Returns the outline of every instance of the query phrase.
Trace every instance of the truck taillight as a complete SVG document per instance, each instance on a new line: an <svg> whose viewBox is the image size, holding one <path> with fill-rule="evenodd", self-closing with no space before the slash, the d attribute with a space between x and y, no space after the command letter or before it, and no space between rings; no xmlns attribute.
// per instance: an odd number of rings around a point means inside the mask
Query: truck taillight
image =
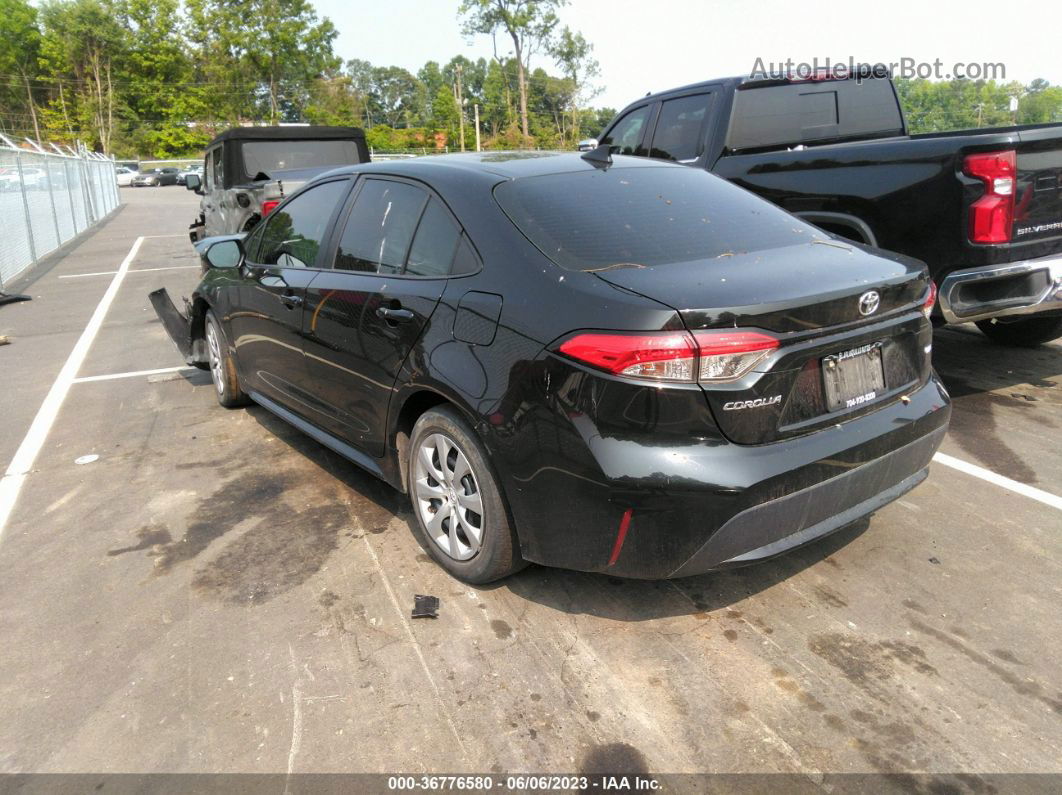
<svg viewBox="0 0 1062 795"><path fill-rule="evenodd" d="M766 334L748 331L698 331L692 335L682 332L657 332L637 334L607 333L590 333L578 334L564 342L557 351L590 366L618 375L674 382L691 383L697 380L710 382L731 380L746 374L771 351L779 346L779 340Z"/></svg>
<svg viewBox="0 0 1062 795"><path fill-rule="evenodd" d="M982 180L985 187L984 195L971 205L969 213L969 240L974 243L1005 243L1010 241L1014 214L1016 166L1016 152L1012 150L967 155L965 159L963 170L966 175Z"/></svg>
<svg viewBox="0 0 1062 795"><path fill-rule="evenodd" d="M923 304L922 311L927 320L931 315L934 307L936 303L938 290L934 281L929 280L929 294Z"/></svg>
<svg viewBox="0 0 1062 795"><path fill-rule="evenodd" d="M262 216L264 217L270 214L281 202L281 200L264 200L261 205L262 211Z"/></svg>

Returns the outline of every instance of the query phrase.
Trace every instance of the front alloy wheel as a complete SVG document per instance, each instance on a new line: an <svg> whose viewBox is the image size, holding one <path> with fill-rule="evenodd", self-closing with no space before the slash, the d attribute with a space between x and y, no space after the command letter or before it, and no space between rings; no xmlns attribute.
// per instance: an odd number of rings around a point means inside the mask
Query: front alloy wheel
<svg viewBox="0 0 1062 795"><path fill-rule="evenodd" d="M207 352L207 361L218 401L223 407L230 408L247 405L250 401L241 388L236 365L228 346L220 323L212 310L208 310L205 319L205 336Z"/></svg>

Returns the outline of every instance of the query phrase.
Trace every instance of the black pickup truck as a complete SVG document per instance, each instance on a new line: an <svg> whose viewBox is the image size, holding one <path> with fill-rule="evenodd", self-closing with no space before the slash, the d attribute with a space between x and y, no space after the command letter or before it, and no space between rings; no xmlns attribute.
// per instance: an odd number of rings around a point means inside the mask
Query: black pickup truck
<svg viewBox="0 0 1062 795"><path fill-rule="evenodd" d="M730 78L710 81L645 96L621 111L600 137L615 152L665 159L712 171L837 235L925 260L939 289L936 321L950 323L973 321L992 339L1006 344L1034 345L1062 336L1062 124L1032 125L909 136L895 87L887 76L836 79L831 75L814 74L805 79ZM592 139L579 148L598 146Z"/></svg>

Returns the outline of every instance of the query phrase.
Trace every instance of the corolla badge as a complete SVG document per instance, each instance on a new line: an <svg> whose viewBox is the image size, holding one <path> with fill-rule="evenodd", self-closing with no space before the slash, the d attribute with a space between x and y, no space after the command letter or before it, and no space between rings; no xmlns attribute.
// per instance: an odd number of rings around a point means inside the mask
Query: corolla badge
<svg viewBox="0 0 1062 795"><path fill-rule="evenodd" d="M880 294L876 291L872 290L866 292L860 296L858 303L859 313L864 316L868 316L877 311L880 305Z"/></svg>
<svg viewBox="0 0 1062 795"><path fill-rule="evenodd" d="M780 403L782 399L782 394L772 396L748 400L734 401L728 402L723 405L723 410L728 411L754 408L758 408L775 405Z"/></svg>

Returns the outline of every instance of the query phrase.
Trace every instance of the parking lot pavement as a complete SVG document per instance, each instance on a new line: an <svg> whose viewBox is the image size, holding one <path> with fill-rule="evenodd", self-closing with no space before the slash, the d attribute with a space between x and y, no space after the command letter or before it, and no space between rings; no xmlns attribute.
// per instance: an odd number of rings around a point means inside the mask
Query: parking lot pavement
<svg viewBox="0 0 1062 795"><path fill-rule="evenodd" d="M146 292L159 286L184 294L196 283L195 259L183 235L196 202L181 189L122 191L127 207L32 286L35 302L0 308L0 330L15 340L0 351L7 383L0 449L9 461L113 276L78 276L115 271L139 235L171 235L144 239L77 374L80 378L174 368L168 372L73 383L47 435L0 541L0 771L258 772L581 771L611 764L657 772L1062 772L1061 520L1059 510L967 473L936 464L928 481L866 522L779 560L731 573L652 583L532 567L495 586L474 589L447 578L415 543L406 499L258 408L230 411L218 407L206 374L185 368L147 304ZM1058 445L1062 415L1062 346L1026 351L992 347L973 330L938 332L935 359L955 398L955 417L947 454L1053 495L1062 495ZM443 601L438 620L409 620L414 593L436 594Z"/></svg>

